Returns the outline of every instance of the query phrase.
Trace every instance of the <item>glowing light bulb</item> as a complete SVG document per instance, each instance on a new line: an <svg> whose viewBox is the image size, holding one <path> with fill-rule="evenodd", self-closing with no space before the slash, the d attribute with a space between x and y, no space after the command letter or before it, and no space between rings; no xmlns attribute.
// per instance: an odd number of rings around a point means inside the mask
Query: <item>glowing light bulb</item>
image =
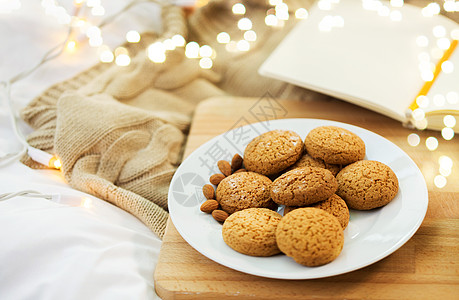
<svg viewBox="0 0 459 300"><path fill-rule="evenodd" d="M87 209L91 208L92 204L92 200L91 199L87 197L83 197L80 205L82 206L80 207L89 208Z"/></svg>
<svg viewBox="0 0 459 300"><path fill-rule="evenodd" d="M282 0L269 0L269 4L272 6L275 6L282 3L284 1Z"/></svg>
<svg viewBox="0 0 459 300"><path fill-rule="evenodd" d="M69 52L74 52L76 48L76 42L72 40L71 40L67 43L66 48Z"/></svg>
<svg viewBox="0 0 459 300"><path fill-rule="evenodd" d="M276 16L271 14L265 17L265 24L269 26L277 26L278 24L278 20Z"/></svg>
<svg viewBox="0 0 459 300"><path fill-rule="evenodd" d="M440 156L438 161L440 166L441 167L447 169L452 169L453 163L452 159L449 156L443 155L441 156Z"/></svg>
<svg viewBox="0 0 459 300"><path fill-rule="evenodd" d="M191 58L198 58L199 56L199 48L200 48L198 43L194 42L189 42L185 47L185 53L186 57Z"/></svg>
<svg viewBox="0 0 459 300"><path fill-rule="evenodd" d="M166 60L166 56L165 53L166 49L163 43L159 42L156 42L148 46L147 50L147 54L150 60L156 63L162 63Z"/></svg>
<svg viewBox="0 0 459 300"><path fill-rule="evenodd" d="M140 34L136 31L135 30L131 30L126 33L126 40L130 43L137 43L139 42L141 38Z"/></svg>
<svg viewBox="0 0 459 300"><path fill-rule="evenodd" d="M114 58L114 55L112 51L108 50L104 50L100 52L99 57L100 61L104 63L109 63L113 62Z"/></svg>
<svg viewBox="0 0 459 300"><path fill-rule="evenodd" d="M447 115L443 117L443 122L446 127L453 128L456 124L456 120L454 116L452 115Z"/></svg>
<svg viewBox="0 0 459 300"><path fill-rule="evenodd" d="M252 27L252 23L250 19L246 18L243 18L238 21L238 28L241 30L250 30Z"/></svg>
<svg viewBox="0 0 459 300"><path fill-rule="evenodd" d="M242 15L246 13L246 9L244 5L241 3L237 3L232 6L232 11L233 13L238 15Z"/></svg>
<svg viewBox="0 0 459 300"><path fill-rule="evenodd" d="M448 61L445 61L441 64L441 68L443 72L448 74L453 72L454 70L454 65L451 61L447 60Z"/></svg>
<svg viewBox="0 0 459 300"><path fill-rule="evenodd" d="M454 12L456 9L455 1L453 0L446 0L444 4L443 5L444 10L448 12Z"/></svg>
<svg viewBox="0 0 459 300"><path fill-rule="evenodd" d="M199 64L201 68L205 69L209 69L211 68L213 64L212 59L211 59L208 57L204 57L200 59Z"/></svg>
<svg viewBox="0 0 459 300"><path fill-rule="evenodd" d="M250 44L245 40L241 40L237 42L237 49L240 51L249 51L250 49Z"/></svg>
<svg viewBox="0 0 459 300"><path fill-rule="evenodd" d="M91 47L98 47L102 45L103 44L103 40L101 36L94 36L96 37L91 37L88 42Z"/></svg>
<svg viewBox="0 0 459 300"><path fill-rule="evenodd" d="M202 45L204 46L200 47L199 52L199 56L203 57L207 57L208 58L212 56L213 50L210 46L206 45Z"/></svg>
<svg viewBox="0 0 459 300"><path fill-rule="evenodd" d="M176 47L173 41L171 40L173 39L167 39L162 42L163 46L164 44L164 49L170 51L174 50Z"/></svg>
<svg viewBox="0 0 459 300"><path fill-rule="evenodd" d="M423 109L419 108L415 109L412 113L412 116L414 120L419 120L417 121L424 119L425 117L425 113Z"/></svg>
<svg viewBox="0 0 459 300"><path fill-rule="evenodd" d="M419 135L415 134L416 133L412 133L408 135L407 140L408 144L413 147L418 146L420 142L420 138Z"/></svg>
<svg viewBox="0 0 459 300"><path fill-rule="evenodd" d="M244 33L244 39L250 42L252 42L256 41L257 37L256 33L254 31L250 30Z"/></svg>
<svg viewBox="0 0 459 300"><path fill-rule="evenodd" d="M175 35L171 38L174 43L176 47L181 47L185 46L186 42L185 38L181 35L177 34Z"/></svg>
<svg viewBox="0 0 459 300"><path fill-rule="evenodd" d="M99 27L95 26L91 26L86 30L86 34L88 38L95 38L101 36L101 31Z"/></svg>
<svg viewBox="0 0 459 300"><path fill-rule="evenodd" d="M298 19L306 19L308 16L309 15L307 10L304 8L298 8L295 12L295 17Z"/></svg>
<svg viewBox="0 0 459 300"><path fill-rule="evenodd" d="M415 127L420 130L423 130L427 128L428 122L427 124L427 119L423 118L425 119L417 120L415 121L414 124Z"/></svg>
<svg viewBox="0 0 459 300"><path fill-rule="evenodd" d="M231 41L225 45L225 49L229 52L236 52L238 50L237 47L237 42L233 41Z"/></svg>
<svg viewBox="0 0 459 300"><path fill-rule="evenodd" d="M116 57L115 62L118 66L127 66L129 65L131 61L130 57L126 54L121 54Z"/></svg>
<svg viewBox="0 0 459 300"><path fill-rule="evenodd" d="M441 38L437 40L437 44L438 48L443 49L441 50L445 50L449 48L450 46L450 40L447 38Z"/></svg>
<svg viewBox="0 0 459 300"><path fill-rule="evenodd" d="M424 81L428 82L433 80L434 76L433 72L429 71L430 70L426 70L421 72L421 77Z"/></svg>
<svg viewBox="0 0 459 300"><path fill-rule="evenodd" d="M61 161L56 157L53 156L49 161L49 162L48 166L52 168L54 168L58 170L62 167Z"/></svg>
<svg viewBox="0 0 459 300"><path fill-rule="evenodd" d="M437 149L438 145L438 140L434 137L428 137L426 140L426 146L428 150L433 151Z"/></svg>
<svg viewBox="0 0 459 300"><path fill-rule="evenodd" d="M454 133L455 134L453 129L448 127L444 127L446 128L443 128L441 132L442 136L445 140L450 140L454 137Z"/></svg>
<svg viewBox="0 0 459 300"><path fill-rule="evenodd" d="M434 183L436 187L441 188L445 187L447 183L447 179L444 176L440 175L436 175L434 179Z"/></svg>
<svg viewBox="0 0 459 300"><path fill-rule="evenodd" d="M394 7L402 7L404 4L404 0L390 0L390 5Z"/></svg>
<svg viewBox="0 0 459 300"><path fill-rule="evenodd" d="M216 38L218 43L225 44L229 43L230 41L230 35L228 33L224 32L220 32L217 36Z"/></svg>
<svg viewBox="0 0 459 300"><path fill-rule="evenodd" d="M416 104L421 108L425 108L429 105L429 101L430 102L428 97L423 95L421 95L416 98Z"/></svg>
<svg viewBox="0 0 459 300"><path fill-rule="evenodd" d="M444 37L446 35L446 31L445 27L441 25L438 25L433 28L433 35L438 38Z"/></svg>

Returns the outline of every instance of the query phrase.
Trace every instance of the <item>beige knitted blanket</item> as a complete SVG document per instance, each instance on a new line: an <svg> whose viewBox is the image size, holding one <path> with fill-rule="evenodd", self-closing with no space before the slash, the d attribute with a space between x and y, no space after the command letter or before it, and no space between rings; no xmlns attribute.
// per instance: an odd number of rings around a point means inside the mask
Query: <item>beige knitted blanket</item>
<svg viewBox="0 0 459 300"><path fill-rule="evenodd" d="M213 1L186 18L182 10L177 7L166 7L162 14L164 29L162 34L149 33L143 34L140 44L126 44L132 59L129 67L119 67L113 64L99 64L71 79L53 86L30 103L22 112L22 118L36 130L27 139L32 146L56 155L61 159L63 172L68 183L73 187L101 198L127 211L137 217L159 236L163 236L168 216L167 207L167 194L170 181L181 159L181 153L194 109L200 101L213 96L230 95L260 97L268 92L275 97L321 100L327 97L291 85L261 77L257 73L258 68L295 22L292 17L281 30L264 25L267 7L265 0L243 1L247 9L246 15L251 19L258 36L257 40L249 52L227 52L222 45L217 43L215 37L220 31L226 31L234 38L242 34L237 27L238 17L231 12L232 1ZM200 68L197 61L185 57L183 47L169 52L165 63L155 64L146 57L146 47L155 41L170 37L179 33L188 40L212 46L218 53L211 71ZM313 1L286 1L292 11L300 6L309 8ZM37 169L41 166L25 156L22 161L29 166Z"/></svg>

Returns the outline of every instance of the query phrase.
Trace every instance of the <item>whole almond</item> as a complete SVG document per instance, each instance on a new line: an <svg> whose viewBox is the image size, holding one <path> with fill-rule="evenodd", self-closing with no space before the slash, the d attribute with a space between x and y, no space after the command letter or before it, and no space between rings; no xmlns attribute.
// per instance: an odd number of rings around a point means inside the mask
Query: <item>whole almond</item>
<svg viewBox="0 0 459 300"><path fill-rule="evenodd" d="M243 159L239 154L235 154L232 159L231 163L231 167L233 171L233 172L240 169L241 168L243 163Z"/></svg>
<svg viewBox="0 0 459 300"><path fill-rule="evenodd" d="M209 180L211 184L218 185L225 177L225 175L221 174L215 174L211 176Z"/></svg>
<svg viewBox="0 0 459 300"><path fill-rule="evenodd" d="M212 214L213 218L219 222L224 222L229 216L230 215L226 212L222 210L215 210L211 212L213 213Z"/></svg>
<svg viewBox="0 0 459 300"><path fill-rule="evenodd" d="M229 162L224 160L219 160L221 161L218 161L217 165L220 171L226 176L232 175L231 174L231 166Z"/></svg>
<svg viewBox="0 0 459 300"><path fill-rule="evenodd" d="M215 193L214 188L213 186L209 184L205 184L202 189L204 195L206 199L215 199Z"/></svg>
<svg viewBox="0 0 459 300"><path fill-rule="evenodd" d="M201 211L207 213L211 213L218 208L219 205L217 201L212 199L209 199L202 204L200 208Z"/></svg>
<svg viewBox="0 0 459 300"><path fill-rule="evenodd" d="M246 172L248 171L244 168L242 168L237 170L233 173L235 174L236 173L242 172Z"/></svg>

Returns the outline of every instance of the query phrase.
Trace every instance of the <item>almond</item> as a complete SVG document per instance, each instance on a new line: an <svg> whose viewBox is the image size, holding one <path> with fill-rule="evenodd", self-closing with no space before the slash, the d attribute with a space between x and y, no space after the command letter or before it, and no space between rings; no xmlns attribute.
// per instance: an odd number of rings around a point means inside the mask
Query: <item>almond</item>
<svg viewBox="0 0 459 300"><path fill-rule="evenodd" d="M200 208L201 211L207 213L211 213L218 208L219 205L217 201L212 199L209 199L202 204Z"/></svg>
<svg viewBox="0 0 459 300"><path fill-rule="evenodd" d="M219 222L224 222L229 216L230 215L226 212L222 210L214 210L212 213L213 218Z"/></svg>
<svg viewBox="0 0 459 300"><path fill-rule="evenodd" d="M204 195L206 199L215 199L215 193L214 188L213 186L209 184L205 184L202 189Z"/></svg>
<svg viewBox="0 0 459 300"><path fill-rule="evenodd" d="M225 175L221 174L215 174L211 176L209 180L211 184L218 185L225 177Z"/></svg>
<svg viewBox="0 0 459 300"><path fill-rule="evenodd" d="M248 171L244 168L242 168L237 170L233 173L235 174L236 173L242 172L246 172Z"/></svg>
<svg viewBox="0 0 459 300"><path fill-rule="evenodd" d="M241 168L243 163L243 159L239 154L235 154L232 159L231 163L231 167L233 171L233 172L240 169Z"/></svg>
<svg viewBox="0 0 459 300"><path fill-rule="evenodd" d="M221 161L218 161L217 165L220 171L226 176L232 175L231 174L231 166L229 162L224 160L219 160Z"/></svg>

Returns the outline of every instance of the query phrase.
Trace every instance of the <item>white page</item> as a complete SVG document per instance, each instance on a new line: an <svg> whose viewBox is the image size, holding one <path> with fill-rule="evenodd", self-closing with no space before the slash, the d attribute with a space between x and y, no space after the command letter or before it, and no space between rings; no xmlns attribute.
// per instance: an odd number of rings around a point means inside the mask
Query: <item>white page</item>
<svg viewBox="0 0 459 300"><path fill-rule="evenodd" d="M416 96L424 83L419 68L419 53L426 52L430 54L432 46L438 40L433 35L433 27L440 24L446 28L447 33L459 25L443 16L423 17L419 8L405 4L402 8L392 8L387 1L382 3L392 11L399 11L403 18L399 21L394 21L388 16L380 16L377 11L364 10L361 0L347 0L333 5L331 10L321 10L316 7L312 8L308 19L301 21L288 35L260 68L260 74L285 81L367 107L401 121L405 120L405 111ZM319 30L319 24L327 16L340 16L344 22L344 27L335 27L327 32ZM415 40L423 34L431 43L426 47L420 47Z"/></svg>

